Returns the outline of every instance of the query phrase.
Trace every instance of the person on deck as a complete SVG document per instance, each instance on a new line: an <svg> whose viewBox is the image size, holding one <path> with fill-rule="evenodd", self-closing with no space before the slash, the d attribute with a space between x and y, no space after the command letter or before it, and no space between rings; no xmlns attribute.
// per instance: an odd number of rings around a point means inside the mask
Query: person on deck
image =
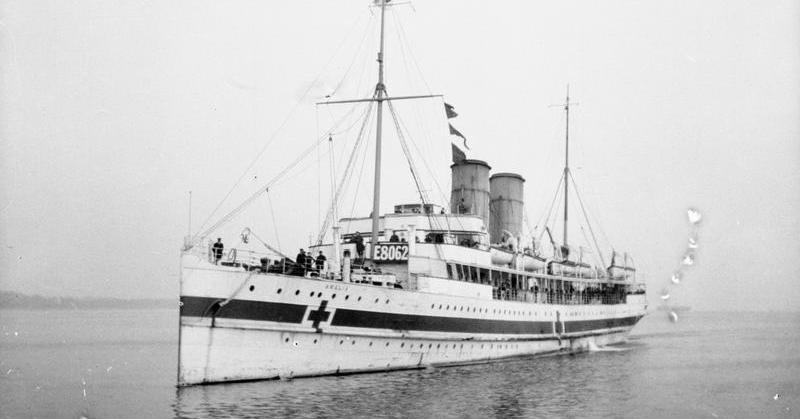
<svg viewBox="0 0 800 419"><path fill-rule="evenodd" d="M322 251L320 251L315 261L316 269L321 272L324 268L326 260L326 258Z"/></svg>
<svg viewBox="0 0 800 419"><path fill-rule="evenodd" d="M355 243L356 247L356 251L358 258L363 260L364 258L364 252L365 248L363 238L359 232L356 232L355 236L353 237L352 242Z"/></svg>
<svg viewBox="0 0 800 419"><path fill-rule="evenodd" d="M392 242L399 242L400 240L398 236L394 230L392 234L390 237L389 241Z"/></svg>
<svg viewBox="0 0 800 419"><path fill-rule="evenodd" d="M296 257L295 261L297 272L300 276L304 276L305 274L306 260L306 254L302 247Z"/></svg>
<svg viewBox="0 0 800 419"><path fill-rule="evenodd" d="M305 270L309 272L314 270L314 258L310 250L307 254L306 252L304 263L305 263Z"/></svg>
<svg viewBox="0 0 800 419"><path fill-rule="evenodd" d="M214 263L218 265L220 260L221 260L224 250L224 246L221 240L221 237L216 240L218 241L213 244L213 246Z"/></svg>

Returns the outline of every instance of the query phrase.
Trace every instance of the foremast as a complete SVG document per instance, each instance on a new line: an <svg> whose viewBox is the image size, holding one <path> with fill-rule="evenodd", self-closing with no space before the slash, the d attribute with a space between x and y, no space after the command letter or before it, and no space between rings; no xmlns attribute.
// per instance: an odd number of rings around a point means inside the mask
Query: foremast
<svg viewBox="0 0 800 419"><path fill-rule="evenodd" d="M376 138L375 149L375 166L373 192L372 224L371 233L370 252L374 253L375 245L378 241L379 231L380 203L381 160L382 126L382 117L383 103L386 99L386 91L384 83L384 34L385 14L386 4L388 0L380 0L381 4L381 12L380 39L379 50L377 59L378 63L378 80L373 97L377 104Z"/></svg>
<svg viewBox="0 0 800 419"><path fill-rule="evenodd" d="M377 102L376 138L374 182L373 187L373 204L371 218L371 233L370 252L374 254L375 244L379 241L380 217L381 159L382 143L382 118L384 102L396 100L420 99L440 97L443 95L435 94L400 96L391 97L388 95L384 78L385 58L385 16L386 8L392 0L375 0L380 6L380 32L379 49L377 57L378 67L378 80L372 97L364 99L331 100L316 103L325 105L336 104L366 102ZM372 259L374 255L370 254L368 258Z"/></svg>

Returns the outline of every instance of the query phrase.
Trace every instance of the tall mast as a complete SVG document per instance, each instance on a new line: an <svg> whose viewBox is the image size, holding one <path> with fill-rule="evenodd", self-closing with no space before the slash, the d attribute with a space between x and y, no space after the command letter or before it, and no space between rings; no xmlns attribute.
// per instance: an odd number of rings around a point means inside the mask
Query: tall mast
<svg viewBox="0 0 800 419"><path fill-rule="evenodd" d="M382 125L382 108L386 95L384 81L384 33L385 11L387 0L381 0L381 15L380 44L377 61L379 65L378 78L378 82L375 89L374 98L377 102L376 144L375 157L375 168L372 217L371 252L370 259L373 256L375 247L378 243L378 239L380 207L380 187L381 165L381 147Z"/></svg>
<svg viewBox="0 0 800 419"><path fill-rule="evenodd" d="M564 107L566 120L565 129L565 165L563 174L564 178L564 215L563 238L563 245L567 247L568 239L568 191L569 169L569 104L570 106L569 97L569 85L567 85L566 102L565 100Z"/></svg>

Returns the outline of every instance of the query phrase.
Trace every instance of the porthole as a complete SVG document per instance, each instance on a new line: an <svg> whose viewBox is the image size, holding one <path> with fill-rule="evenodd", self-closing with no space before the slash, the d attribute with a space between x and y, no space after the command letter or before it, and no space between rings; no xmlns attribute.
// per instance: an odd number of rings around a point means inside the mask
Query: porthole
<svg viewBox="0 0 800 419"><path fill-rule="evenodd" d="M313 292L310 292L310 297L314 297L315 293L316 292L311 291Z"/></svg>
<svg viewBox="0 0 800 419"><path fill-rule="evenodd" d="M357 300L357 301L361 301L362 297L360 295Z"/></svg>
<svg viewBox="0 0 800 419"><path fill-rule="evenodd" d="M340 345L342 345L344 341L342 340L340 340Z"/></svg>
<svg viewBox="0 0 800 419"><path fill-rule="evenodd" d="M349 299L349 295L346 295L345 298L345 300L348 300Z"/></svg>
<svg viewBox="0 0 800 419"><path fill-rule="evenodd" d="M389 299L386 299L385 302L387 305L389 303Z"/></svg>
<svg viewBox="0 0 800 419"><path fill-rule="evenodd" d="M255 288L254 285L250 285L249 289L251 292L254 291Z"/></svg>
<svg viewBox="0 0 800 419"><path fill-rule="evenodd" d="M464 309L464 308L462 305L460 308L460 311L463 311Z"/></svg>
<svg viewBox="0 0 800 419"><path fill-rule="evenodd" d="M378 303L379 299L380 298L375 298L374 303Z"/></svg>
<svg viewBox="0 0 800 419"><path fill-rule="evenodd" d="M350 342L352 343L350 344L355 345L356 341L354 340Z"/></svg>
<svg viewBox="0 0 800 419"><path fill-rule="evenodd" d="M432 343L429 343L428 349L429 347L429 349L432 348Z"/></svg>
<svg viewBox="0 0 800 419"><path fill-rule="evenodd" d="M278 289L277 290L277 294L280 294L282 291L282 289L280 288Z"/></svg>
<svg viewBox="0 0 800 419"><path fill-rule="evenodd" d="M390 343L388 341L387 343L386 341L385 346L388 347Z"/></svg>
<svg viewBox="0 0 800 419"><path fill-rule="evenodd" d="M289 342L289 338L287 338L289 337L285 338L285 342L288 343Z"/></svg>
<svg viewBox="0 0 800 419"><path fill-rule="evenodd" d="M318 292L317 295L318 298L321 298L322 296L322 292Z"/></svg>
<svg viewBox="0 0 800 419"><path fill-rule="evenodd" d="M453 344L453 348L455 349L457 345L455 344Z"/></svg>
<svg viewBox="0 0 800 419"><path fill-rule="evenodd" d="M441 310L443 306L440 304L438 308Z"/></svg>
<svg viewBox="0 0 800 419"><path fill-rule="evenodd" d="M437 344L437 349L440 349L441 345L442 344Z"/></svg>
<svg viewBox="0 0 800 419"><path fill-rule="evenodd" d="M369 343L370 348L372 345L373 347L373 343L371 340Z"/></svg>
<svg viewBox="0 0 800 419"><path fill-rule="evenodd" d="M446 308L446 310L449 310L449 307L451 306L447 305Z"/></svg>
<svg viewBox="0 0 800 419"><path fill-rule="evenodd" d="M423 348L423 344L421 342L419 345L419 348Z"/></svg>
<svg viewBox="0 0 800 419"><path fill-rule="evenodd" d="M435 305L436 304L432 304L431 307L431 309L434 309Z"/></svg>
<svg viewBox="0 0 800 419"><path fill-rule="evenodd" d="M336 298L336 294L332 294L331 299L335 299Z"/></svg>
<svg viewBox="0 0 800 419"><path fill-rule="evenodd" d="M314 339L313 342L315 344L317 344L317 339Z"/></svg>
<svg viewBox="0 0 800 419"><path fill-rule="evenodd" d="M405 344L404 342L402 343L401 343L400 347L403 348Z"/></svg>
<svg viewBox="0 0 800 419"><path fill-rule="evenodd" d="M295 295L299 295L300 291L301 290L296 290Z"/></svg>

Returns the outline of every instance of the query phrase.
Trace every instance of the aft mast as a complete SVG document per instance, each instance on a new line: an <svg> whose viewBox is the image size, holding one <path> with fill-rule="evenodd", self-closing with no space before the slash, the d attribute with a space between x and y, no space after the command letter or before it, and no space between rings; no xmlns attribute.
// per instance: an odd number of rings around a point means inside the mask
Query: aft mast
<svg viewBox="0 0 800 419"><path fill-rule="evenodd" d="M568 186L570 173L569 170L569 108L571 104L569 100L569 85L567 85L566 98L564 105L565 117L565 164L563 173L564 185L564 214L563 237L563 246L568 246ZM566 260L566 255L563 256Z"/></svg>

